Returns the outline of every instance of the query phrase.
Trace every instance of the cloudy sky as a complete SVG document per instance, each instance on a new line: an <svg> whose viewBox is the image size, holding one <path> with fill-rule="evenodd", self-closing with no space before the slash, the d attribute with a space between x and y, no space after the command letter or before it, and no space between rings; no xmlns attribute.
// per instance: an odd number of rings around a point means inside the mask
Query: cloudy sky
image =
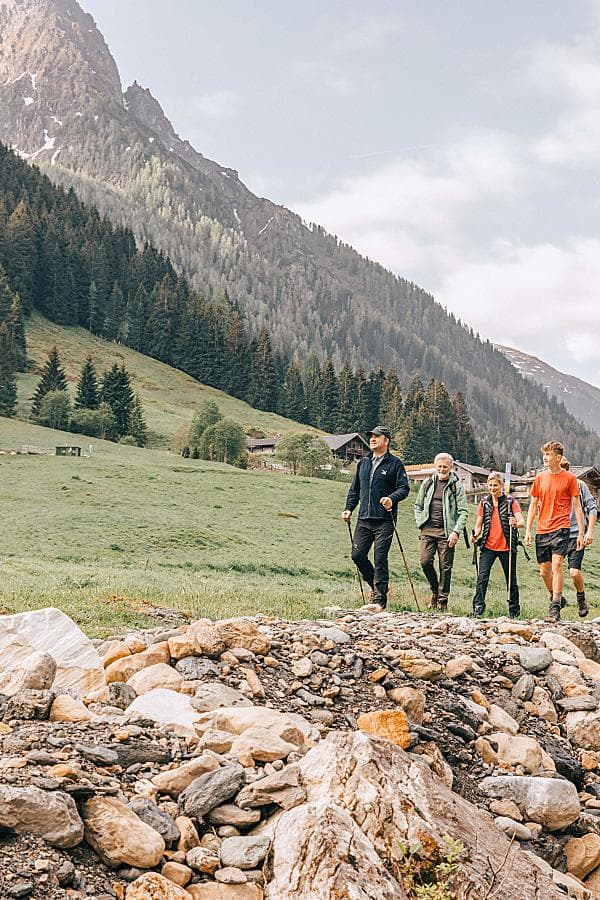
<svg viewBox="0 0 600 900"><path fill-rule="evenodd" d="M125 86L135 79L153 91L180 134L205 155L236 169L249 188L325 226L363 253L422 286L484 337L517 347L600 386L600 0L459 0L369 0L252 0L80 0L100 26L119 65Z"/></svg>

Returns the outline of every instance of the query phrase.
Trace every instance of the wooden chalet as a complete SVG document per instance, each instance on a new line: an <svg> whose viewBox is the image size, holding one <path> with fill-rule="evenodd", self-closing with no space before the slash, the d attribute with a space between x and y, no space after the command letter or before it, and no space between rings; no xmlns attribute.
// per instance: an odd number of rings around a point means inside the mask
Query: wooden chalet
<svg viewBox="0 0 600 900"><path fill-rule="evenodd" d="M365 439L360 433L355 432L347 434L325 436L324 440L331 450L334 457L341 460L347 466L367 455L370 451L369 443Z"/></svg>
<svg viewBox="0 0 600 900"><path fill-rule="evenodd" d="M280 437L258 438L246 438L246 449L251 453L263 455L273 455L277 445L281 439Z"/></svg>

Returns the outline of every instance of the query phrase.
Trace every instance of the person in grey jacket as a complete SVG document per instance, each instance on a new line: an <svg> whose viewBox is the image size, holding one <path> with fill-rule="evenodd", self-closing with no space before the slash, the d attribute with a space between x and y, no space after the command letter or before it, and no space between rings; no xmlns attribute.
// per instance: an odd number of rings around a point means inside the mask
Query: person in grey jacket
<svg viewBox="0 0 600 900"><path fill-rule="evenodd" d="M453 470L454 458L448 453L439 453L434 459L435 473L422 483L414 506L416 524L420 531L420 563L432 591L429 608L443 610L447 609L455 547L466 525L468 513L465 491L463 486ZM438 556L439 574L435 567L434 560Z"/></svg>
<svg viewBox="0 0 600 900"><path fill-rule="evenodd" d="M570 575L577 594L578 613L581 618L587 617L589 611L586 598L584 578L581 570L585 549L592 544L598 513L597 505L593 495L586 483L579 479L580 499L586 528L584 537L585 547L579 550L577 548L578 527L574 511L571 512L569 541L567 557ZM563 456L560 464L562 469L570 471L570 462Z"/></svg>

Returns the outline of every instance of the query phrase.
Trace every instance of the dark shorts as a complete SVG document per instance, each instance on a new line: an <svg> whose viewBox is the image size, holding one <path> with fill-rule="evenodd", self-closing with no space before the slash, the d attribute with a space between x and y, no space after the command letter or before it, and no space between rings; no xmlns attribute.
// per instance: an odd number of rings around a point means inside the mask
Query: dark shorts
<svg viewBox="0 0 600 900"><path fill-rule="evenodd" d="M570 569L581 570L585 549L577 550L577 537L570 537L569 541L567 557L568 563Z"/></svg>
<svg viewBox="0 0 600 900"><path fill-rule="evenodd" d="M536 547L536 557L538 563L542 563L551 562L552 556L555 555L567 556L569 548L570 532L569 528L563 528L547 533L541 534L537 534L535 539Z"/></svg>

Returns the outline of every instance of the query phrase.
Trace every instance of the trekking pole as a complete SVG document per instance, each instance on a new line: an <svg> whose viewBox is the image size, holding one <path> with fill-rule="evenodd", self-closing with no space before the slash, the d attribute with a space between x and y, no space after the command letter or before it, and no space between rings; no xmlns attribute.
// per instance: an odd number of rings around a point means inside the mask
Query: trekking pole
<svg viewBox="0 0 600 900"><path fill-rule="evenodd" d="M508 589L507 589L509 609L510 610L511 591L512 577L512 553L513 531L513 527L509 525L509 554L508 577Z"/></svg>
<svg viewBox="0 0 600 900"><path fill-rule="evenodd" d="M390 510L390 516L392 520L394 532L397 540L404 564L416 606L419 612L422 612L417 596L415 588L412 579L407 561L392 512Z"/></svg>
<svg viewBox="0 0 600 900"><path fill-rule="evenodd" d="M365 597L362 579L360 571L357 566L356 566L362 599L363 601L363 605L365 605ZM350 520L347 520L347 524L349 532L351 543L352 548L353 546L353 537Z"/></svg>
<svg viewBox="0 0 600 900"><path fill-rule="evenodd" d="M476 569L476 574L478 578L479 572L479 567L477 553L477 544L474 540L473 545L473 554L472 563ZM475 534L474 528L472 531L472 535L474 538Z"/></svg>

